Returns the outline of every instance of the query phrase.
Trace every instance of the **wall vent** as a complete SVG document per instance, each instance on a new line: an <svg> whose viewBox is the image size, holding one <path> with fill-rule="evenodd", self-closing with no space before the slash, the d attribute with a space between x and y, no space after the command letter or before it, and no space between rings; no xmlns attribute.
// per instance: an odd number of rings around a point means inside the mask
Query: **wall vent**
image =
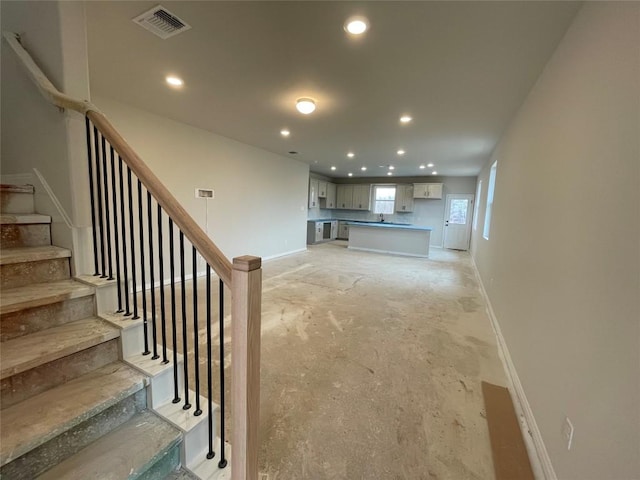
<svg viewBox="0 0 640 480"><path fill-rule="evenodd" d="M192 27L160 5L158 5L131 20L163 39L165 39L190 29Z"/></svg>

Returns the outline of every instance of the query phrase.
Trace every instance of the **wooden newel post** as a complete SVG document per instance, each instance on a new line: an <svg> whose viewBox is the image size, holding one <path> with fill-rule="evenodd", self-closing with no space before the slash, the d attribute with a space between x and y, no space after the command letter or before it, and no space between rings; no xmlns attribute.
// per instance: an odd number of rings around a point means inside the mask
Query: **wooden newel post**
<svg viewBox="0 0 640 480"><path fill-rule="evenodd" d="M262 281L261 258L249 256L233 258L232 281L232 400L231 408L232 436L231 472L233 480L258 480L258 454L259 446L258 437L260 398L260 362Z"/></svg>

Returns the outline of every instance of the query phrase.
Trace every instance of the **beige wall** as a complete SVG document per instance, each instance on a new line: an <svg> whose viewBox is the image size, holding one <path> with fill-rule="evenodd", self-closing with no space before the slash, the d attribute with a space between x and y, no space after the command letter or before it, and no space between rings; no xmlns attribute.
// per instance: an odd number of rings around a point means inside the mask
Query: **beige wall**
<svg viewBox="0 0 640 480"><path fill-rule="evenodd" d="M493 219L488 241L482 238L483 214L474 235L474 257L558 479L640 479L640 203L640 3L599 2L585 4L480 176L484 188L479 212L484 213L490 163L498 161ZM568 451L560 429L566 415L576 428L572 448Z"/></svg>
<svg viewBox="0 0 640 480"><path fill-rule="evenodd" d="M94 96L94 101L160 179L166 184L173 194L228 257L250 254L265 257L273 257L306 248L307 191L309 170L307 165L251 146L104 98ZM214 200L195 199L194 188L213 188L216 195Z"/></svg>

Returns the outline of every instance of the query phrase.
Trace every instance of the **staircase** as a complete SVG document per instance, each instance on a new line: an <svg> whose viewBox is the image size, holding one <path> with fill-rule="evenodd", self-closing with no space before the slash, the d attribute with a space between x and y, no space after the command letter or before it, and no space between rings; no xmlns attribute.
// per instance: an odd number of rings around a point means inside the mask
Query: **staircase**
<svg viewBox="0 0 640 480"><path fill-rule="evenodd" d="M0 473L1 479L183 479L194 478L180 466L186 429L177 421L167 421L146 407L153 404L148 387L153 380L143 370L121 360L126 349L121 338L129 328L123 328L121 319L110 322L96 314L96 287L86 282L70 278L69 250L51 245L50 218L34 213L33 187L1 185L0 192L2 210L0 248L0 354L1 394Z"/></svg>

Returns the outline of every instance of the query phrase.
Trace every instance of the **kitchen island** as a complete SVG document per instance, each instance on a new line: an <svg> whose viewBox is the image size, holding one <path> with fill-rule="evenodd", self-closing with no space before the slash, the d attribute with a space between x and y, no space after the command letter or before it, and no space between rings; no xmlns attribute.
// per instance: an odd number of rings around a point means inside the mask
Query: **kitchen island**
<svg viewBox="0 0 640 480"><path fill-rule="evenodd" d="M411 225L397 224L392 224L381 222L374 223L356 222L349 222L349 249L422 257L428 257L431 228Z"/></svg>

